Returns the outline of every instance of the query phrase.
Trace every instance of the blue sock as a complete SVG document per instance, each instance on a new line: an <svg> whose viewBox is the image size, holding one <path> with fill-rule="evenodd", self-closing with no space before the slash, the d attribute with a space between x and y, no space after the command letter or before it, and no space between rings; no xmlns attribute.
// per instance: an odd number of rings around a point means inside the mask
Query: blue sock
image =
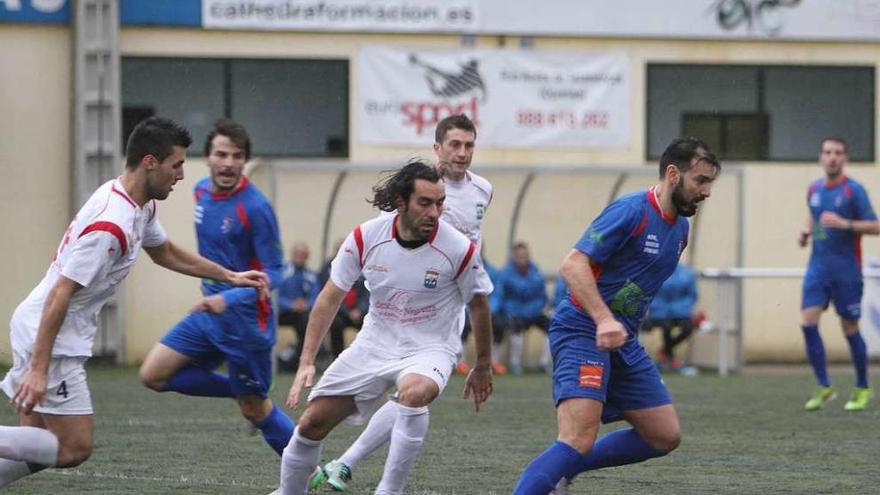
<svg viewBox="0 0 880 495"><path fill-rule="evenodd" d="M865 341L858 331L853 334L846 336L850 348L850 352L856 372L856 386L862 388L868 388L868 379L867 375L868 367L868 361Z"/></svg>
<svg viewBox="0 0 880 495"><path fill-rule="evenodd" d="M590 452L581 458L578 472L586 471L641 462L651 458L663 456L668 453L656 449L638 435L634 428L629 428L615 431L602 436L594 445Z"/></svg>
<svg viewBox="0 0 880 495"><path fill-rule="evenodd" d="M551 492L562 477L567 473L574 472L577 468L583 456L574 448L563 442L557 441L527 465L511 495L546 495Z"/></svg>
<svg viewBox="0 0 880 495"><path fill-rule="evenodd" d="M165 387L164 391L172 391L193 396L234 398L234 397L228 377L214 372L210 370L196 366L188 366L178 371L168 382Z"/></svg>
<svg viewBox="0 0 880 495"><path fill-rule="evenodd" d="M264 439L276 453L280 456L292 437L295 423L276 406L275 405L269 415L261 422L254 424L261 432Z"/></svg>
<svg viewBox="0 0 880 495"><path fill-rule="evenodd" d="M825 387L831 386L827 374L827 369L824 345L817 325L811 325L809 326L802 326L803 333L805 339L806 353L815 375L820 386Z"/></svg>

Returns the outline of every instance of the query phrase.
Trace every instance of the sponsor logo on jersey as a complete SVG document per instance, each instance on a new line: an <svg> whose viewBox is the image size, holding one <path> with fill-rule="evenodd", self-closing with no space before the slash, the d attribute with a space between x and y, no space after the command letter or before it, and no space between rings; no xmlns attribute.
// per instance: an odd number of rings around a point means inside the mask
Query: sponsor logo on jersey
<svg viewBox="0 0 880 495"><path fill-rule="evenodd" d="M483 203L476 203L476 216L478 220L482 220L484 216L485 212L485 204Z"/></svg>
<svg viewBox="0 0 880 495"><path fill-rule="evenodd" d="M380 272L385 273L389 272L389 268L382 265L374 264L369 264L363 269L366 271Z"/></svg>
<svg viewBox="0 0 880 495"><path fill-rule="evenodd" d="M660 244L657 235L653 234L647 234L643 251L646 253L655 255L659 253L660 248Z"/></svg>
<svg viewBox="0 0 880 495"><path fill-rule="evenodd" d="M638 285L633 282L628 280L620 290L616 293L609 306L612 310L617 312L622 315L630 317L640 315L647 302L646 296L644 292Z"/></svg>
<svg viewBox="0 0 880 495"><path fill-rule="evenodd" d="M602 387L604 371L604 367L602 363L590 361L580 366L579 375L579 387L588 388L598 389Z"/></svg>
<svg viewBox="0 0 880 495"><path fill-rule="evenodd" d="M427 288L436 288L437 286L439 276L439 272L433 269L429 269L425 271L424 286Z"/></svg>
<svg viewBox="0 0 880 495"><path fill-rule="evenodd" d="M819 207L821 202L819 193L818 192L814 192L810 197L809 202L810 206L815 207Z"/></svg>

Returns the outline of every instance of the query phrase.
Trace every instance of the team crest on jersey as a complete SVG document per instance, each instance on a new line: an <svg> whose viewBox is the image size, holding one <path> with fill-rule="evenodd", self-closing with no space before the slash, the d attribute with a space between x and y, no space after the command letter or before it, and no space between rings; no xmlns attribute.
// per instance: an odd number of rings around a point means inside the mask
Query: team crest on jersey
<svg viewBox="0 0 880 495"><path fill-rule="evenodd" d="M433 269L429 269L425 271L424 286L427 288L436 288L437 286L439 276L439 272Z"/></svg>
<svg viewBox="0 0 880 495"><path fill-rule="evenodd" d="M484 216L485 212L485 204L483 203L476 203L476 216L478 220L482 220Z"/></svg>
<svg viewBox="0 0 880 495"><path fill-rule="evenodd" d="M231 231L232 227L234 224L234 220L230 217L226 216L228 217L224 217L221 226L221 231L223 234L227 234Z"/></svg>

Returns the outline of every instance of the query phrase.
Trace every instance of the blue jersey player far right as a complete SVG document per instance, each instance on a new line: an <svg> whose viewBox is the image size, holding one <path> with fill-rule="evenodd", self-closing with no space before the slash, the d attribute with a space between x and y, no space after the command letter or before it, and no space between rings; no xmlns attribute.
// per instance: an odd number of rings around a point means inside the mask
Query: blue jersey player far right
<svg viewBox="0 0 880 495"><path fill-rule="evenodd" d="M549 332L554 364L553 377L553 394L556 405L559 433L557 441L529 463L514 490L514 495L546 495L560 484L565 485L580 472L634 463L667 454L678 446L680 435L678 416L656 368L637 338L637 328L653 297L664 281L675 269L688 240L689 224L685 218L695 214L699 203L709 197L712 185L720 170L720 164L704 143L694 138L673 140L662 155L659 168L660 182L649 189L624 196L613 202L593 221L564 262L561 271L569 291L554 313ZM621 420L627 420L633 427L615 431L596 440L600 423Z"/></svg>
<svg viewBox="0 0 880 495"><path fill-rule="evenodd" d="M847 144L840 138L823 139L819 158L826 176L810 184L807 194L809 213L805 229L800 233L799 244L805 248L809 237L813 237L813 247L804 279L801 310L802 328L808 360L813 368L819 386L805 405L806 411L815 411L837 396L827 375L824 345L818 327L820 316L832 300L841 321L841 325L849 346L856 376L855 387L845 409L849 411L864 411L873 395L868 383L868 363L866 346L858 325L863 284L861 269L861 236L880 234L880 227L864 187L844 174L844 167L847 162Z"/></svg>

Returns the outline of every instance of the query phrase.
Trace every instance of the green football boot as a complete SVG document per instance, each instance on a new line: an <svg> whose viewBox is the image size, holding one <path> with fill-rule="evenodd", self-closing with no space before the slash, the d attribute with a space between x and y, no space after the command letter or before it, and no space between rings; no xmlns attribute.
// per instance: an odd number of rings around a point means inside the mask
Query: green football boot
<svg viewBox="0 0 880 495"><path fill-rule="evenodd" d="M315 491L323 485L327 480L327 476L324 470L321 466L317 466L313 472L310 476L308 483L308 491L311 492Z"/></svg>
<svg viewBox="0 0 880 495"><path fill-rule="evenodd" d="M861 411L865 409L873 396L873 391L869 388L857 388L853 391L849 400L845 405L844 409L847 411Z"/></svg>
<svg viewBox="0 0 880 495"><path fill-rule="evenodd" d="M808 411L815 411L821 409L824 405L837 397L836 391L831 387L819 387L805 404L804 409Z"/></svg>

